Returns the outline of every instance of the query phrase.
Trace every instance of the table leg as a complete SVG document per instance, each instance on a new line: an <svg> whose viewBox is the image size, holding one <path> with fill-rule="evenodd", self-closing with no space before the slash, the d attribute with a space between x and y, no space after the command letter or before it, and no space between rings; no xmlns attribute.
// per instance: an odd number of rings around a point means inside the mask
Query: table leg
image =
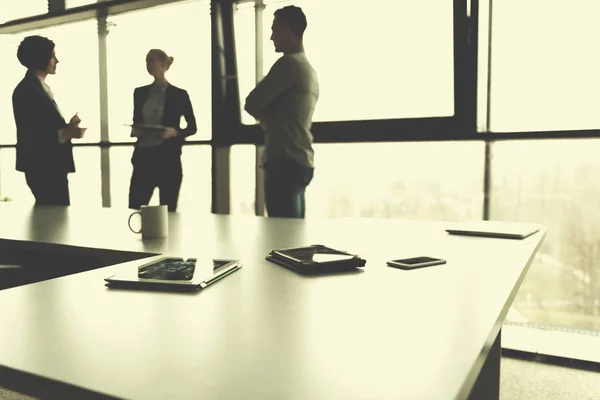
<svg viewBox="0 0 600 400"><path fill-rule="evenodd" d="M470 400L499 400L500 382L501 343L501 330L500 330L491 348L472 390L468 398Z"/></svg>

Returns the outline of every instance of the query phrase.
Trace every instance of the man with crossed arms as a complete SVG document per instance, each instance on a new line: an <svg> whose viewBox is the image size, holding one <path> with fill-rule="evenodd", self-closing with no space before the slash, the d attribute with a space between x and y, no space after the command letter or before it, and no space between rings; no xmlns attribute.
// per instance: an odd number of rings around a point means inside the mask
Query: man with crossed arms
<svg viewBox="0 0 600 400"><path fill-rule="evenodd" d="M307 24L305 15L299 7L288 6L277 10L274 14L271 39L274 44L276 52L284 54L275 63L267 75L246 98L245 110L259 121L261 127L265 133L265 148L263 162L265 174L265 201L269 217L305 218L305 189L313 178L314 166L313 136L310 131L314 111L319 95L319 87L317 75L304 53L303 36Z"/></svg>

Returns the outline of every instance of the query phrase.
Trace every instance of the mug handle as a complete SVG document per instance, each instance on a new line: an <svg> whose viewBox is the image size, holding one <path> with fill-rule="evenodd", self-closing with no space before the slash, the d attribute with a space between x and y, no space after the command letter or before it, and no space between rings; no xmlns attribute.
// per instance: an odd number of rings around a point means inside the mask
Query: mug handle
<svg viewBox="0 0 600 400"><path fill-rule="evenodd" d="M128 223L128 225L131 231L135 233L141 233L142 229L141 227L139 231L134 230L131 226L131 219L134 215L139 214L141 218L141 212L138 211L133 213L129 216Z"/></svg>

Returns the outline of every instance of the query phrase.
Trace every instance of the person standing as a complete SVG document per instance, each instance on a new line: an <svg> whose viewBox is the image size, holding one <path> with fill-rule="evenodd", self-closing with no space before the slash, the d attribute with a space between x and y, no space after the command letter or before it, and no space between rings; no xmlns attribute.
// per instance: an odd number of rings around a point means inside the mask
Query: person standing
<svg viewBox="0 0 600 400"><path fill-rule="evenodd" d="M300 7L287 6L275 11L271 36L276 52L284 54L274 64L268 73L247 96L245 103L245 110L258 120L265 134L265 147L263 165L265 176L265 201L269 217L305 218L305 190L313 178L314 170L314 151L312 146L313 138L311 132L312 118L319 95L319 85L316 72L309 62L304 52L303 35L307 25L306 17Z"/></svg>
<svg viewBox="0 0 600 400"><path fill-rule="evenodd" d="M28 185L35 198L36 205L70 205L70 199L68 183L68 173L75 172L71 139L82 138L86 128L79 128L80 119L76 112L67 125L55 100L52 91L45 81L47 76L56 74L58 60L55 53L55 43L49 39L39 36L28 36L19 45L17 55L19 62L27 68L26 75L15 88L12 96L13 110L17 133L16 156L16 169L24 173Z"/></svg>
<svg viewBox="0 0 600 400"><path fill-rule="evenodd" d="M133 171L130 183L129 198L129 208L136 209L148 204L155 188L159 187L160 205L167 205L169 211L176 211L183 174L181 160L182 145L186 137L195 134L197 130L196 121L190 99L186 91L170 84L164 76L174 60L163 51L158 49L151 49L146 56L147 71L154 79L152 84L136 88L134 92L134 109L132 135L138 137L132 157ZM182 115L188 125L183 129L179 128Z"/></svg>

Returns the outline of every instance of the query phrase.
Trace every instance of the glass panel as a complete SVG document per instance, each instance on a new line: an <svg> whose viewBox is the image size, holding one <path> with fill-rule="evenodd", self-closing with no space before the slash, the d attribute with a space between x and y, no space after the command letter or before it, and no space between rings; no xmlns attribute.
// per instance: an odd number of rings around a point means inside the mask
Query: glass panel
<svg viewBox="0 0 600 400"><path fill-rule="evenodd" d="M460 220L482 219L483 187L484 144L480 142L429 142L425 143L372 143L350 144L315 144L315 176L306 193L306 217L394 217L412 219Z"/></svg>
<svg viewBox="0 0 600 400"><path fill-rule="evenodd" d="M230 201L232 214L240 214L255 215L255 201L256 179L255 171L256 163L256 147L253 145L238 145L231 147L230 158L231 167Z"/></svg>
<svg viewBox="0 0 600 400"><path fill-rule="evenodd" d="M73 152L75 161L76 172L68 175L71 205L76 206L81 206L102 207L101 188L100 149L95 147L75 147ZM5 196L10 197L14 203L34 205L35 200L26 182L24 173L15 170L15 148L2 148L0 151L0 197Z"/></svg>
<svg viewBox="0 0 600 400"><path fill-rule="evenodd" d="M69 175L69 185L72 206L91 207L102 207L101 167L101 151L99 147L74 147L74 157L76 172Z"/></svg>
<svg viewBox="0 0 600 400"><path fill-rule="evenodd" d="M246 95L254 88L256 81L256 72L255 55L256 51L255 34L255 11L253 3L244 3L236 5L236 12L234 15L234 22L236 58L238 73L238 81L239 87L240 103L243 110ZM257 121L246 112L242 112L242 123L247 124L253 124Z"/></svg>
<svg viewBox="0 0 600 400"><path fill-rule="evenodd" d="M48 5L47 0L22 0L18 1L10 0L3 0L0 4L0 24L17 19L43 14L48 13Z"/></svg>
<svg viewBox="0 0 600 400"><path fill-rule="evenodd" d="M212 196L211 189L212 176L211 147L207 145L189 145L183 147L182 159L183 171L184 175L178 205L178 211L186 212L191 212L210 213Z"/></svg>
<svg viewBox="0 0 600 400"><path fill-rule="evenodd" d="M2 70L2 78L3 94L0 98L0 115L3 115L0 119L0 143L5 144L16 144L16 128L12 105L12 94L14 89L23 78L26 72L26 68L21 65L17 58L17 48L21 41L26 35L20 34L16 35L0 34L0 57L3 61ZM58 69L63 65L57 66L57 73L61 73Z"/></svg>
<svg viewBox="0 0 600 400"><path fill-rule="evenodd" d="M559 1L534 0L506 0L493 2L491 114L491 130L498 132L553 130L600 129L600 114L598 110L597 94L600 90L600 60L595 50L600 32L597 18L600 13L600 2L585 0Z"/></svg>
<svg viewBox="0 0 600 400"><path fill-rule="evenodd" d="M478 50L477 69L478 73L477 80L477 131L482 132L488 131L487 126L488 112L487 108L488 104L488 73L489 65L488 61L489 53L489 1L479 1L478 42ZM468 7L470 11L470 3Z"/></svg>
<svg viewBox="0 0 600 400"><path fill-rule="evenodd" d="M5 196L11 198L13 202L21 204L30 205L34 205L34 198L26 182L24 173L20 172L15 169L16 161L16 152L15 148L2 148L0 151L0 198Z"/></svg>
<svg viewBox="0 0 600 400"><path fill-rule="evenodd" d="M597 180L600 170L598 155L600 151L600 139L541 141L496 142L493 147L491 219L542 223L547 229L546 236L515 299L507 321L550 329L594 331L600 332L600 232L597 221L600 216L597 201L600 196Z"/></svg>
<svg viewBox="0 0 600 400"><path fill-rule="evenodd" d="M265 9L264 20L264 64L266 73L280 54L275 53L270 39L273 14L279 8L292 4L302 7L307 17L308 25L304 39L306 53L319 77L321 93L314 117L314 121L353 120L445 116L454 115L453 92L453 2L444 0L373 0L367 4L363 1L331 0L296 0L292 1L270 1Z"/></svg>
<svg viewBox="0 0 600 400"><path fill-rule="evenodd" d="M178 211L205 212L210 212L211 200L211 146L195 145L187 145L182 148L183 180L178 205ZM133 152L133 147L110 147L110 173L111 207L127 208L130 182L132 171L131 157ZM159 204L159 192L157 188L148 204Z"/></svg>
<svg viewBox="0 0 600 400"><path fill-rule="evenodd" d="M99 79L97 25L95 20L90 20L11 35L0 35L1 55L7 61L3 67L3 74L8 91L7 95L0 98L0 109L5 117L0 120L0 142L12 144L16 143L16 130L13 116L11 95L13 90L25 74L26 70L18 61L16 55L18 46L26 36L39 35L49 38L55 43L55 51L59 62L56 75L48 75L46 82L51 88L63 115L67 122L77 111L82 120L81 125L88 128L83 139L76 141L80 143L98 142L100 138L99 95Z"/></svg>
<svg viewBox="0 0 600 400"><path fill-rule="evenodd" d="M107 0L66 0L66 8L71 8L78 7L91 4L100 3Z"/></svg>
<svg viewBox="0 0 600 400"><path fill-rule="evenodd" d="M124 208L128 208L128 198L129 188L132 171L131 156L132 158L133 147L127 146L116 146L114 147L110 147L109 153L110 161L110 183L111 207ZM158 204L152 201L151 200L151 204Z"/></svg>
<svg viewBox="0 0 600 400"><path fill-rule="evenodd" d="M152 77L146 72L145 57L149 50L153 48L161 49L174 58L174 62L167 74L167 79L174 85L186 90L190 96L198 126L198 132L189 140L206 140L211 138L211 53L210 30L210 1L194 1L173 4L110 17L110 32L107 38L108 56L109 126L110 140L117 142L129 142L135 140L129 136L131 130L123 125L132 123L133 109L133 92L136 87L152 84Z"/></svg>

